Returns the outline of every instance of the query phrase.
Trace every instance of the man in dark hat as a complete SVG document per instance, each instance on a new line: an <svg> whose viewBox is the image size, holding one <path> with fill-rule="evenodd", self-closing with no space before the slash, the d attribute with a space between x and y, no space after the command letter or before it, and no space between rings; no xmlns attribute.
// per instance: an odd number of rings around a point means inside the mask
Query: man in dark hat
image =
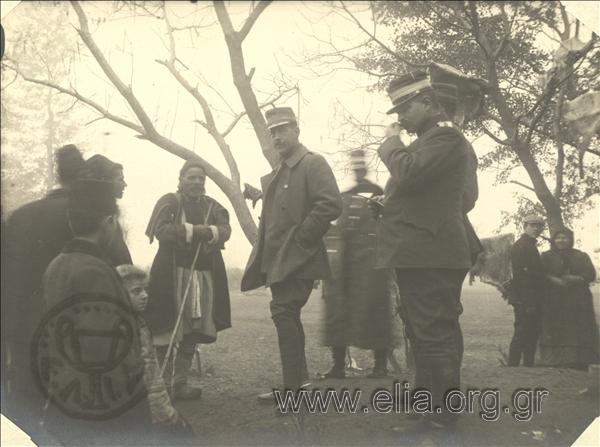
<svg viewBox="0 0 600 447"><path fill-rule="evenodd" d="M37 428L37 420L43 405L43 398L32 381L30 363L30 347L32 338L42 313L42 302L39 290L42 276L49 263L57 256L72 236L67 217L68 194L73 184L81 174L84 167L84 160L80 151L75 145L70 144L57 149L55 155L57 176L60 186L52 190L43 198L27 204L15 210L7 220L5 234L3 234L3 264L2 325L11 341L4 345L2 375L11 386L1 391L7 400L7 407L2 410L20 426L28 428L30 433Z"/></svg>
<svg viewBox="0 0 600 447"><path fill-rule="evenodd" d="M69 222L74 236L48 267L43 277L42 289L47 318L59 312L55 323L43 328L47 333L45 340L48 357L54 359L52 385L46 383L49 403L45 417L46 429L64 445L137 445L150 441L151 420L143 381L139 379L139 372L143 372L143 362L139 340L139 330L125 289L118 274L106 256L106 250L115 234L117 208L114 195L114 185L110 182L85 179L76 182L70 193L68 209ZM108 367L103 374L98 396L86 394L87 387L92 390L93 375L81 374L85 365L100 367L106 363ZM113 336L113 347L118 350L119 365L110 364L103 343L103 336ZM102 399L104 383L112 383L113 398L105 397L100 407L96 398ZM119 399L130 400L128 410L117 416ZM79 384L84 392L79 396L71 391L72 384ZM123 387L125 376L131 381L129 386ZM118 342L124 336L125 344ZM78 356L76 346L82 350Z"/></svg>
<svg viewBox="0 0 600 447"><path fill-rule="evenodd" d="M530 367L534 366L534 359L537 346L537 342L541 332L541 323L542 313L541 308L545 285L545 275L537 245L537 239L541 234L545 226L544 219L540 216L532 214L525 217L523 221L523 234L513 245L510 252L512 272L511 291L509 299L509 303L513 306L515 315L514 332L509 351L508 366L519 366L523 356L523 366Z"/></svg>
<svg viewBox="0 0 600 447"><path fill-rule="evenodd" d="M265 115L274 146L282 161L272 172L261 179L262 189L264 194L258 239L253 248L241 284L242 291L252 290L262 286L270 287L272 295L270 307L271 315L277 330L282 366L283 388L295 392L309 379L305 356L305 340L301 317L301 309L306 303L313 288L314 280L327 278L330 273L323 237L333 221L342 213L342 200L332 170L322 156L310 151L299 142L299 128L294 112L288 107L269 109ZM269 401L274 402L272 394Z"/></svg>
<svg viewBox="0 0 600 447"><path fill-rule="evenodd" d="M114 162L102 155L96 154L85 161L85 174L86 178L111 182L113 185L114 194L116 199L122 199L124 190L127 185L124 178L123 167L121 164ZM110 245L107 249L107 253L111 261L114 266L132 264L132 258L129 250L127 246L121 225L118 222L117 232Z"/></svg>
<svg viewBox="0 0 600 447"><path fill-rule="evenodd" d="M175 354L174 368L168 370L167 385L172 391L172 398L185 400L198 399L203 391L188 380L196 344L216 343L218 332L231 327L230 299L226 271L221 252L231 233L228 211L215 200L207 195L205 190L206 174L201 164L192 160L185 163L180 171L178 192L165 194L157 201L146 231L151 243L156 238L160 245L150 270L149 301L145 313L145 317L152 332L160 361L164 361L171 342L177 343L178 348ZM184 299L182 319L180 325L176 328L176 322Z"/></svg>
<svg viewBox="0 0 600 447"><path fill-rule="evenodd" d="M428 390L432 394L433 412L426 414L426 424L431 427L452 427L457 416L447 411L444 404L446 392L460 387L460 360L462 348L462 335L459 323L461 286L471 264L469 245L464 222L463 197L470 156L469 145L462 134L449 120L435 96L430 80L425 72L411 72L393 81L387 90L394 106L387 113L396 113L401 127L410 133L417 133L417 139L406 147L397 135L390 135L378 149L379 156L388 169L391 177L386 186L383 212L379 223L376 268L395 268L407 330L415 358L415 381L413 388ZM441 413L434 411L439 406Z"/></svg>

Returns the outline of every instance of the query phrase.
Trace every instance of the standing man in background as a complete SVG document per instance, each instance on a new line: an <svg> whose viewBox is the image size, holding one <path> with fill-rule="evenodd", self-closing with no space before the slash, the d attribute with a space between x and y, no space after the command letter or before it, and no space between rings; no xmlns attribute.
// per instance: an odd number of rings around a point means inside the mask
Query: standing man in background
<svg viewBox="0 0 600 447"><path fill-rule="evenodd" d="M85 161L86 169L86 177L92 179L111 182L114 186L115 199L122 199L127 184L124 179L123 166L119 163L114 162L102 155L96 154ZM106 250L109 258L114 266L132 264L133 261L125 240L125 236L119 221L117 231L110 245Z"/></svg>
<svg viewBox="0 0 600 447"><path fill-rule="evenodd" d="M3 252L2 265L3 269L2 318L3 331L7 334L8 340L3 346L2 377L8 379L5 383L8 389L3 389L2 394L7 400L7 407L2 410L17 424L30 430L30 434L38 431L37 423L44 403L43 397L33 381L30 364L30 347L34 333L42 316L43 305L40 290L42 275L50 263L61 251L72 235L67 216L68 196L73 184L82 174L85 165L81 151L74 145L70 144L57 149L55 155L56 170L59 187L52 190L43 198L24 205L13 212L7 221L3 242Z"/></svg>
<svg viewBox="0 0 600 447"><path fill-rule="evenodd" d="M262 178L263 206L259 227L258 239L253 248L241 284L241 291L252 290L262 286L270 287L272 295L270 307L271 315L277 330L282 367L284 389L296 392L308 379L305 355L305 337L301 319L301 309L306 303L313 288L314 280L327 278L330 272L323 237L333 221L342 213L342 199L331 168L321 155L311 152L299 142L299 129L295 114L290 107L268 109L265 115L275 149L279 154L281 162L272 172ZM273 402L273 394L266 394L263 398Z"/></svg>
<svg viewBox="0 0 600 447"><path fill-rule="evenodd" d="M541 234L544 228L544 221L542 217L537 215L529 215L524 218L524 232L511 248L511 264L513 277L511 287L511 295L509 303L513 306L515 315L514 332L509 351L508 366L518 366L523 356L523 366L530 367L534 366L534 360L537 344L541 331L541 320L542 316L541 307L545 284L545 275L537 245L537 239Z"/></svg>

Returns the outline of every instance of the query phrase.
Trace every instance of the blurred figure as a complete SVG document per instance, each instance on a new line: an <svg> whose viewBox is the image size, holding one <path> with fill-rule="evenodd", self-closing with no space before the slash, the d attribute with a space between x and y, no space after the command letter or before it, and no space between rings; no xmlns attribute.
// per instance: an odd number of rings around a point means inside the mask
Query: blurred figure
<svg viewBox="0 0 600 447"><path fill-rule="evenodd" d="M113 186L114 195L117 200L123 198L124 190L127 185L124 178L123 166L110 160L105 156L97 154L91 157L85 162L86 168L86 178L111 182ZM107 253L113 265L116 266L124 264L132 264L132 259L126 243L122 228L118 221L117 231L113 240L107 248Z"/></svg>
<svg viewBox="0 0 600 447"><path fill-rule="evenodd" d="M43 276L43 293L45 309L49 316L56 309L63 309L56 324L45 327L47 356L55 360L52 379L53 386L47 385L48 405L45 414L45 428L64 445L137 445L154 443L146 390L143 381L131 381L131 386L123 382L124 371L129 371L128 377L139 377L138 371L143 372L143 362L138 330L128 296L119 276L105 256L105 250L110 244L117 230L117 209L112 182L85 179L75 183L69 196L68 215L74 237L50 264ZM79 384L83 390L92 389L92 380L88 374L81 374L81 367L70 366L79 358L86 365L110 365L102 336L123 336L127 329L132 329L126 343L112 343L115 348L126 346L123 357L102 374L102 380L98 393L102 393L103 383L111 383L117 399L125 393L128 404L127 411L119 415L108 414L101 419L98 408L105 412L112 410L113 399L105 399L103 407L94 406L97 395L82 393L78 398L67 392L70 384ZM83 342L80 334L94 333L93 341ZM94 419L95 412L85 419L81 417L87 411L98 411L98 420ZM104 311L111 304L113 311L102 312L101 302L105 301ZM89 301L97 304L84 305ZM80 351L74 346L81 346Z"/></svg>
<svg viewBox="0 0 600 447"><path fill-rule="evenodd" d="M138 324L142 358L144 362L144 379L147 389L152 421L156 428L158 433L163 435L166 442L173 443L181 436L190 438L193 433L187 421L177 411L173 406L160 371L156 350L150 329L143 317L143 313L148 303L148 295L147 291L148 281L148 276L145 271L133 265L121 265L116 268L128 293L129 300L136 320Z"/></svg>
<svg viewBox="0 0 600 447"><path fill-rule="evenodd" d="M43 403L43 397L32 380L30 362L30 349L32 338L42 316L42 300L40 289L42 275L51 261L57 256L72 236L67 217L67 209L69 192L73 184L81 174L84 167L84 160L78 148L73 145L67 145L58 149L55 154L57 176L60 186L52 190L43 198L20 207L9 217L3 230L2 320L4 348L2 370L3 382L9 388L1 390L8 406L1 408L15 423L29 432L36 429Z"/></svg>
<svg viewBox="0 0 600 447"><path fill-rule="evenodd" d="M332 277L323 281L323 296L325 307L323 334L323 344L332 348L333 365L329 372L322 374L322 378L345 378L346 351L348 346L373 350L375 363L369 378L379 378L387 376L387 359L393 347L392 338L392 322L394 316L391 294L391 270L374 270L375 229L376 223L369 208L368 199L383 194L382 188L366 179L367 169L363 149L351 152L351 162L356 184L348 190L342 193L343 207L342 214L325 237L332 273Z"/></svg>
<svg viewBox="0 0 600 447"><path fill-rule="evenodd" d="M173 399L199 399L203 390L188 383L188 376L197 343L214 343L217 338L217 332L231 327L230 301L227 276L221 251L231 234L228 211L215 200L205 194L206 172L197 161L186 161L180 172L177 192L164 195L157 201L145 233L152 243L155 237L159 242L159 248L151 267L149 289L149 302L145 312L145 317L153 334L160 361L164 361L173 333L181 306L185 299L182 321L175 333L174 342L178 344L175 356L172 385L170 379L166 383L172 391Z"/></svg>
<svg viewBox="0 0 600 447"><path fill-rule="evenodd" d="M538 365L585 369L591 364L599 363L599 349L598 330L594 311L593 298L588 285L596 279L596 271L589 256L585 253L574 248L573 232L568 229L561 229L554 233L551 240L551 249L541 255L542 266L549 282L546 294L543 301L539 360Z"/></svg>
<svg viewBox="0 0 600 447"><path fill-rule="evenodd" d="M530 367L534 366L535 352L541 328L541 306L544 298L545 282L545 276L537 247L537 239L541 234L545 225L543 218L537 215L529 215L524 218L523 223L524 232L511 248L510 254L512 271L511 291L509 302L513 307L515 317L513 337L509 349L508 366L519 366L523 357L523 366Z"/></svg>

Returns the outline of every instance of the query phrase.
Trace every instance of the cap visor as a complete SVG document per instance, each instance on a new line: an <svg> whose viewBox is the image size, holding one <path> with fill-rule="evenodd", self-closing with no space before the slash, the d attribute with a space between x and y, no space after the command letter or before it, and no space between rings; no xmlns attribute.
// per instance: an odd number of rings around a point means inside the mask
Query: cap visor
<svg viewBox="0 0 600 447"><path fill-rule="evenodd" d="M292 120L285 120L287 121L278 122L267 126L267 129L271 130L270 129L284 125L296 122Z"/></svg>
<svg viewBox="0 0 600 447"><path fill-rule="evenodd" d="M407 96L397 103L390 109L386 112L387 115L391 114L396 113L397 109L403 105L407 102L418 96L419 92L415 93L417 94L412 94Z"/></svg>

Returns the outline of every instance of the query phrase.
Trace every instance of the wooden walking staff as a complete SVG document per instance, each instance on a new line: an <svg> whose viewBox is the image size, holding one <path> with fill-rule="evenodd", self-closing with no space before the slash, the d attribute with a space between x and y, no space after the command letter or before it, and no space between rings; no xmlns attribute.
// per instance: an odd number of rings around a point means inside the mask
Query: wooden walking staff
<svg viewBox="0 0 600 447"><path fill-rule="evenodd" d="M183 313L194 273L194 268L198 258L203 242L199 241L192 263L190 267L190 272L182 300L179 310L177 319L170 340L166 354L161 369L161 376L164 376L165 369L171 354L177 332L183 316ZM213 203L211 202L209 206L208 211L205 218L204 225L206 225L211 212Z"/></svg>

